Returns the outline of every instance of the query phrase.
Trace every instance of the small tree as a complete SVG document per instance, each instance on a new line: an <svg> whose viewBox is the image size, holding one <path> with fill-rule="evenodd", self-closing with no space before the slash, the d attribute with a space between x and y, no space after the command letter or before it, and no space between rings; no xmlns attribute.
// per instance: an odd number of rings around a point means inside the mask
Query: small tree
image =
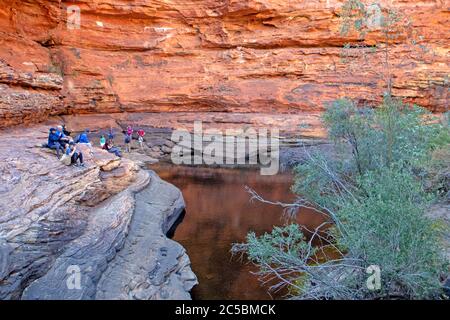
<svg viewBox="0 0 450 320"><path fill-rule="evenodd" d="M273 290L288 286L290 298L315 299L358 299L399 297L408 298L438 298L441 293L439 277L448 271L448 262L443 256L441 237L444 225L425 216L425 212L438 195L447 192L446 188L425 188L433 171L448 171L448 161L431 161L431 154L450 154L450 128L433 119L429 112L419 107L407 106L392 97L394 67L391 62L391 47L402 40L426 53L430 51L418 41L409 18L393 8L374 3L368 5L358 0L346 0L342 8L342 35L354 32L358 35L356 44L347 44L344 49L349 51L356 46L364 54L382 50L384 70L383 75L386 89L383 102L377 109L358 108L354 102L344 99L335 101L324 114L323 121L338 152L333 156L305 151L308 159L294 169L296 174L293 190L298 196L296 202L290 204L267 201L249 188L252 199L283 206L292 218L301 207L313 208L328 216L329 220L309 232L313 235L307 239L303 232L305 228L293 223L275 229L270 233L259 236L249 232L246 243L234 245L232 251L236 253L247 253L249 260L259 266L259 275L265 281L274 281ZM377 290L368 289L366 270L371 264L381 268L382 286ZM365 39L369 32L381 32L381 41L371 48L366 48ZM327 254L331 250L336 258L329 258ZM318 239L321 246L312 245Z"/></svg>
<svg viewBox="0 0 450 320"><path fill-rule="evenodd" d="M426 217L425 212L437 195L424 191L422 173L426 171L431 152L442 145L449 146L448 139L439 144L434 138L444 133L448 137L448 128L439 123L423 124L422 117L430 113L420 107L410 108L398 102L387 101L378 109L358 109L351 101L339 100L325 112L324 121L328 128L330 137L340 151L334 158L318 153L308 154L308 160L296 167L296 176L293 191L299 196L295 204L280 204L289 209L305 207L314 207L330 217L328 221L311 232L312 238L305 237L300 226L293 224L273 229L272 233L258 236L251 232L247 238L247 242L233 247L233 252L246 252L250 260L260 267L260 275L265 281L275 280L274 290L286 286L290 288L290 296L294 298L319 299L357 299L401 297L406 298L437 298L441 292L439 278L447 269L440 238L442 225ZM371 265L379 266L382 273L382 287L374 292L366 286L367 275L365 270ZM321 257L331 250L339 257L322 261ZM317 239L323 244L317 248L312 244ZM255 192L251 191L253 198L261 199Z"/></svg>

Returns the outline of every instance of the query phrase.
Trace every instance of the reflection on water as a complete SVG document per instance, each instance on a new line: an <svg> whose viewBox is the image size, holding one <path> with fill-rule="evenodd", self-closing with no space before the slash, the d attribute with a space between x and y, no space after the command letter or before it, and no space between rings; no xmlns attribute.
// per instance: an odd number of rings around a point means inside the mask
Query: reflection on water
<svg viewBox="0 0 450 320"><path fill-rule="evenodd" d="M190 167L176 166L165 164L157 164L151 166L163 179L175 185L182 191L186 204L186 215L183 221L176 230L174 239L185 247L192 262L192 268L199 280L199 285L192 290L193 299L271 299L266 287L262 287L256 276L250 273L256 270L254 266L239 261L236 257L232 259L230 252L232 243L245 241L246 234L250 231L255 231L258 235L271 230L273 225L283 225L282 211L280 207L249 201L249 194L245 191L244 186L248 185L267 199L285 201L292 201L294 197L290 190L292 182L292 175L288 173L279 174L275 176L261 176L258 170ZM298 222L311 230L323 221L321 217L312 212L304 211L299 215Z"/></svg>

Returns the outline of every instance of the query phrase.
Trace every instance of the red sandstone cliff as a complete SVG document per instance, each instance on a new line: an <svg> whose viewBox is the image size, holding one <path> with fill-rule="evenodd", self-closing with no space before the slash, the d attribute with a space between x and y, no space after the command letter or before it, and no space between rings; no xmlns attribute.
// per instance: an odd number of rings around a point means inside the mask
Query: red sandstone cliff
<svg viewBox="0 0 450 320"><path fill-rule="evenodd" d="M0 0L0 127L24 122L37 121L54 114L166 111L283 112L319 111L326 102L342 96L357 97L369 102L378 101L384 89L380 53L372 53L353 70L341 59L341 47L352 38L340 37L338 14L342 1L327 0L116 0L64 1L56 0ZM393 94L408 101L417 103L435 111L444 111L448 106L448 94L450 18L450 2L446 0L394 1L412 19L414 30L423 37L420 41L432 48L433 54L419 53L400 40L392 49L395 74ZM75 30L67 29L67 7L75 4L81 9L81 27ZM367 36L367 43L374 43L380 35L374 33Z"/></svg>

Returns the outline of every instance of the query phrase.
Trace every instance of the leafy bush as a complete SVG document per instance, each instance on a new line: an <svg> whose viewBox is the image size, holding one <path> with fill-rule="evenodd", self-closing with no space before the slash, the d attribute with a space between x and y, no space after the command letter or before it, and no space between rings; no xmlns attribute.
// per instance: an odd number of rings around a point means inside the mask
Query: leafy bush
<svg viewBox="0 0 450 320"><path fill-rule="evenodd" d="M374 172L369 172L358 179L359 195L355 200L346 202L338 211L338 217L345 225L345 232L336 237L339 246L345 249L349 256L361 258L362 266L379 265L382 271L382 285L380 291L376 293L376 297L400 296L410 298L424 298L436 296L440 289L439 277L444 270L445 262L442 257L442 248L439 244L440 240L432 220L425 217L424 213L430 203L431 197L424 192L420 183L413 177L404 171L383 168ZM352 283L348 285L358 287L360 283ZM370 292L366 292L367 296L371 296Z"/></svg>
<svg viewBox="0 0 450 320"><path fill-rule="evenodd" d="M437 298L441 293L439 277L447 271L448 265L443 256L443 249L440 241L441 229L438 222L432 220L425 215L427 209L436 198L435 190L424 188L431 165L431 154L448 148L448 125L443 125L422 108L407 106L388 97L377 109L359 109L349 100L338 100L328 109L323 118L338 151L335 156L308 153L308 160L295 169L296 176L293 190L298 196L297 207L307 206L316 208L328 215L333 226L329 228L318 227L309 240L305 237L300 226L295 224L275 228L272 233L257 237L254 233L250 233L245 244L234 246L234 250L248 253L248 258L260 267L260 277L269 280L278 280L273 289L289 286L292 298L358 299L400 297L412 299L417 298ZM378 265L381 270L381 289L369 290L366 284L367 277L366 270L369 265ZM317 253L325 248L333 250L340 258L319 261ZM323 246L317 247L312 245L314 238L319 238Z"/></svg>

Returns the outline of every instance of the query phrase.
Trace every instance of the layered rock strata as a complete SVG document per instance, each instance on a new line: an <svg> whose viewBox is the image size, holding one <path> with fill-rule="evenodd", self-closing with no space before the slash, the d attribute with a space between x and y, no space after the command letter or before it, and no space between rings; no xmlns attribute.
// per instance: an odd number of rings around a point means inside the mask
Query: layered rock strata
<svg viewBox="0 0 450 320"><path fill-rule="evenodd" d="M383 51L357 48L342 51L345 43L372 45L383 41L383 36L376 27L361 43L354 33L345 37L340 34L340 9L343 1L329 0L286 1L282 0L213 0L190 1L144 0L129 2L117 0L70 1L48 0L0 1L0 126L41 120L48 115L63 114L133 112L228 112L293 114L320 111L329 102L344 95L371 104L379 102L385 89L385 72ZM393 95L440 112L448 110L448 94L450 14L448 1L439 0L395 1L395 7L411 19L412 34L402 34L390 47L390 65L394 78ZM389 1L379 1L383 6Z"/></svg>
<svg viewBox="0 0 450 320"><path fill-rule="evenodd" d="M0 299L94 299L102 286L98 285L105 270L116 264L115 257L127 249L130 240L144 251L138 252L143 260L133 259L132 263L149 262L157 263L161 267L156 271L153 265L147 265L147 275L130 272L128 281L143 287L145 281L150 281L150 272L154 272L158 279L159 295L125 294L128 286L120 287L118 283L108 285L108 292L118 292L117 296L110 296L106 298L158 298L162 299L189 298L189 291L197 281L190 268L189 259L180 245L166 238L165 233L184 209L184 202L180 191L173 186L163 182L154 174L140 169L130 160L117 158L103 150L80 145L86 161L86 167L68 167L60 163L52 151L41 148L40 144L46 141L47 126L28 128L21 127L0 132ZM138 231L155 237L141 238L135 235L135 224L143 223ZM148 201L158 202L154 206L146 205ZM121 264L123 268L130 270L128 265ZM168 252L167 257L160 252Z"/></svg>

